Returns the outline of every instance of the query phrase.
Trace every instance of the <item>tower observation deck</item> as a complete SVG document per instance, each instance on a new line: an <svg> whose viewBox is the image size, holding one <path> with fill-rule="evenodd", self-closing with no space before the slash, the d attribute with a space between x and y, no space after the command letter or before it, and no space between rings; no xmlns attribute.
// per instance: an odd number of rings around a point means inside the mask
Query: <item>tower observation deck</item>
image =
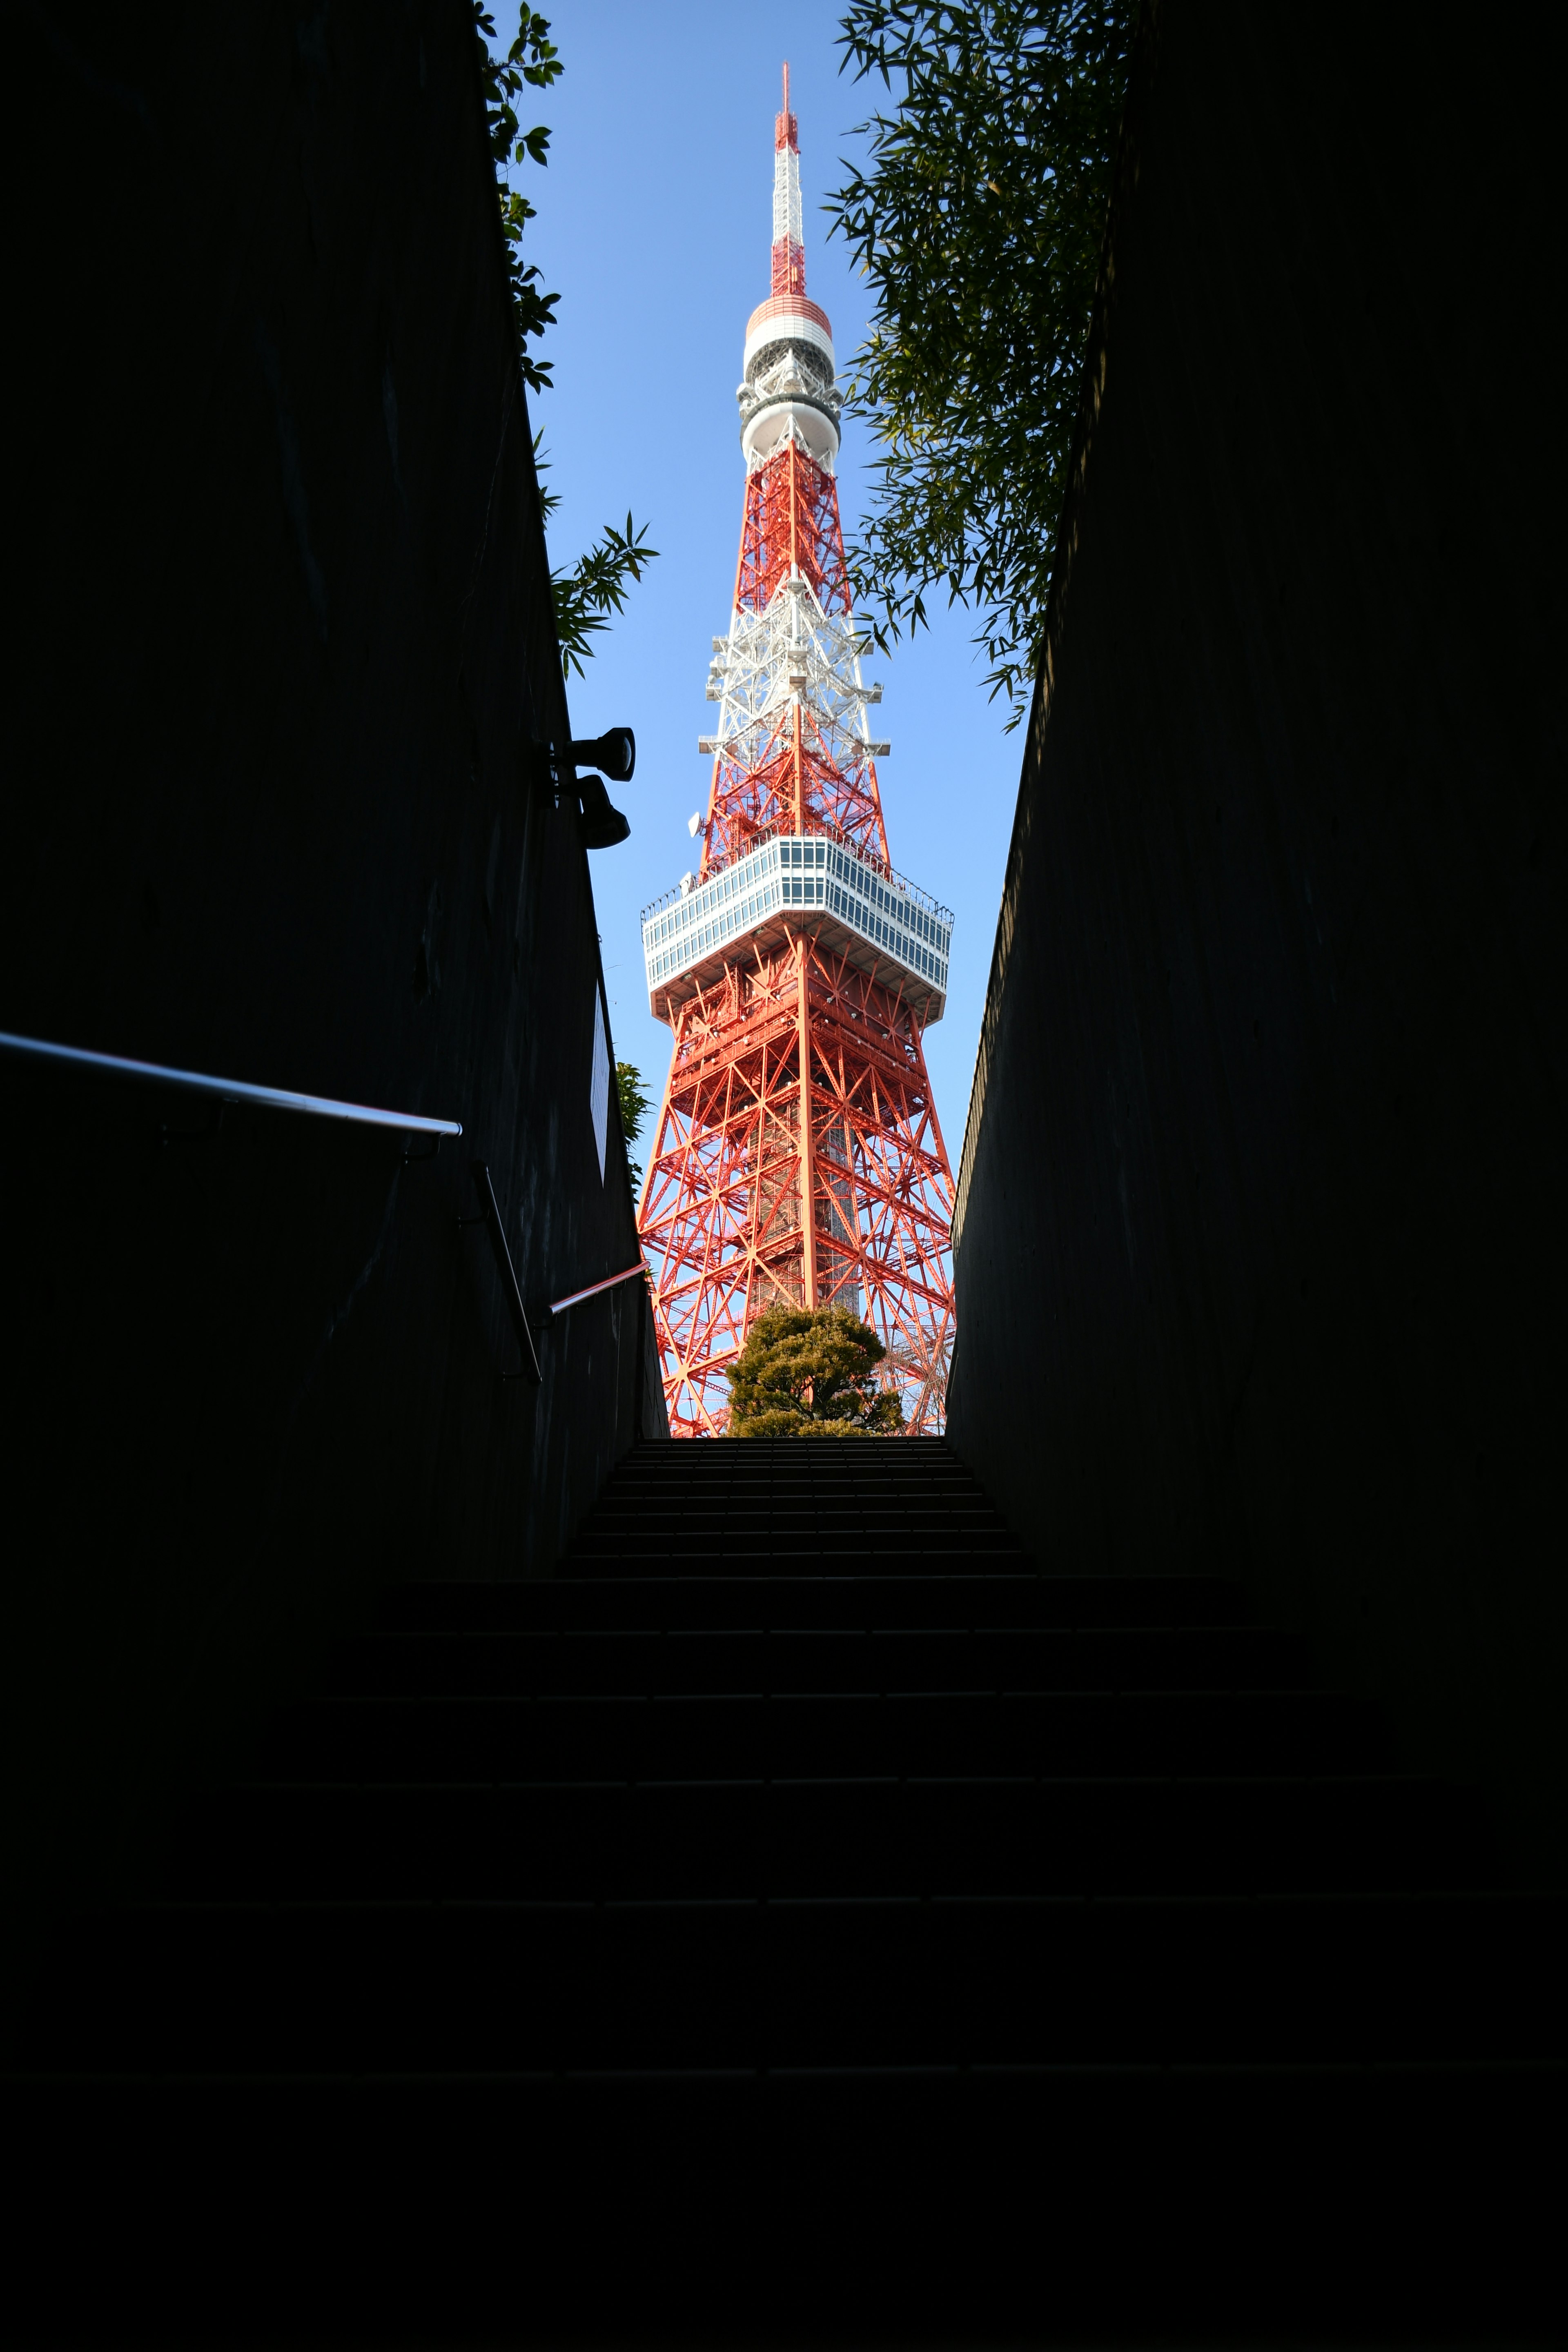
<svg viewBox="0 0 1568 2352"><path fill-rule="evenodd" d="M775 1305L843 1305L872 1325L888 1350L880 1376L900 1394L909 1433L939 1431L953 1322L950 1248L953 1185L924 1061L922 1033L945 1009L952 915L891 866L876 766L890 747L872 738L868 715L882 689L863 680L845 562L835 474L841 409L830 320L806 296L796 130L786 68L775 132L772 291L748 320L738 398L746 474L743 521L728 635L715 637L706 691L718 720L697 747L711 766L699 867L643 912L643 943L651 1010L674 1030L672 1058L638 1210L673 1433L720 1435L728 1425L728 1372L755 1317Z"/></svg>

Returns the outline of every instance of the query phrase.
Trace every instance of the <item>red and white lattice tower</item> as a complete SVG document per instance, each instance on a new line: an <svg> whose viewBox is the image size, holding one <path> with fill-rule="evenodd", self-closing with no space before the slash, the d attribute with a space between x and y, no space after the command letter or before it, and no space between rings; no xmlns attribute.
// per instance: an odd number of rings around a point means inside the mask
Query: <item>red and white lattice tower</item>
<svg viewBox="0 0 1568 2352"><path fill-rule="evenodd" d="M675 1031L671 1065L639 1208L672 1431L679 1435L721 1434L728 1422L728 1371L755 1317L774 1304L845 1305L873 1326L888 1350L881 1375L900 1392L910 1433L940 1430L952 1323L950 1232L954 1189L923 1056L922 1033L944 1010L952 914L891 868L886 833L867 713L882 690L862 683L833 472L840 438L830 320L805 295L797 136L786 70L776 126L772 293L748 321L739 399L747 483L730 634L715 638L707 696L721 706L718 730L699 746L713 761L700 868L643 915L650 1006Z"/></svg>

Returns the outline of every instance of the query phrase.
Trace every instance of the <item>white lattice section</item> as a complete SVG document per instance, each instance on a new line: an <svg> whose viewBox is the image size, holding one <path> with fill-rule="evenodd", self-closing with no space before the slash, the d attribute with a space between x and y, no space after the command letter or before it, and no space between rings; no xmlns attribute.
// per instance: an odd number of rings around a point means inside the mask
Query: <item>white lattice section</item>
<svg viewBox="0 0 1568 2352"><path fill-rule="evenodd" d="M787 143L775 151L773 226L773 245L787 240L798 247L804 244L798 156Z"/></svg>
<svg viewBox="0 0 1568 2352"><path fill-rule="evenodd" d="M740 765L759 758L780 716L797 693L816 721L832 761L847 772L872 752L866 707L880 699L881 688L862 682L854 621L825 613L806 580L796 578L784 582L763 614L735 613L723 651L715 653L709 677L709 698L722 703L717 739Z"/></svg>

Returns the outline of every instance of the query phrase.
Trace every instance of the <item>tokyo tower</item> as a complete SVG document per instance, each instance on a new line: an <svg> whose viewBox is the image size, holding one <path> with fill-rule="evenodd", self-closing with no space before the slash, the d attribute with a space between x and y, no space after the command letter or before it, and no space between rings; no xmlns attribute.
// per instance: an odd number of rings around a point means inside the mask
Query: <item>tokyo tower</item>
<svg viewBox="0 0 1568 2352"><path fill-rule="evenodd" d="M643 912L643 938L651 1010L675 1032L671 1063L639 1209L672 1434L721 1435L728 1425L728 1371L753 1318L774 1305L842 1305L871 1325L888 1350L879 1376L900 1393L909 1433L940 1431L953 1321L950 1248L953 1185L922 1052L922 1033L944 1010L952 915L891 867L875 761L889 746L870 740L866 711L882 694L861 680L835 482L841 404L829 319L805 294L797 133L786 68L775 135L772 294L749 319L738 397L746 474L744 511L729 635L714 637L707 698L721 706L716 731L698 744L713 763L698 870Z"/></svg>

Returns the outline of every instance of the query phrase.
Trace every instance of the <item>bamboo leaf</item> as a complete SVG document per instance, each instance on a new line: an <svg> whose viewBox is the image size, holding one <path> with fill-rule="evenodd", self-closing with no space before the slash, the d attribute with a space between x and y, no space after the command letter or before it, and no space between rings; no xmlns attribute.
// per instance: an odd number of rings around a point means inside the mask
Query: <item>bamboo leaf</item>
<svg viewBox="0 0 1568 2352"><path fill-rule="evenodd" d="M1031 694L1073 430L1135 9L1132 0L851 0L840 34L841 70L880 81L893 102L858 125L869 154L829 200L830 232L843 236L875 299L869 331L847 372L850 410L868 425L877 447L869 511L846 551L856 597L879 609L879 641L894 640L926 623L926 592L945 584L949 602L974 605L992 697L1005 696L1016 726Z"/></svg>

